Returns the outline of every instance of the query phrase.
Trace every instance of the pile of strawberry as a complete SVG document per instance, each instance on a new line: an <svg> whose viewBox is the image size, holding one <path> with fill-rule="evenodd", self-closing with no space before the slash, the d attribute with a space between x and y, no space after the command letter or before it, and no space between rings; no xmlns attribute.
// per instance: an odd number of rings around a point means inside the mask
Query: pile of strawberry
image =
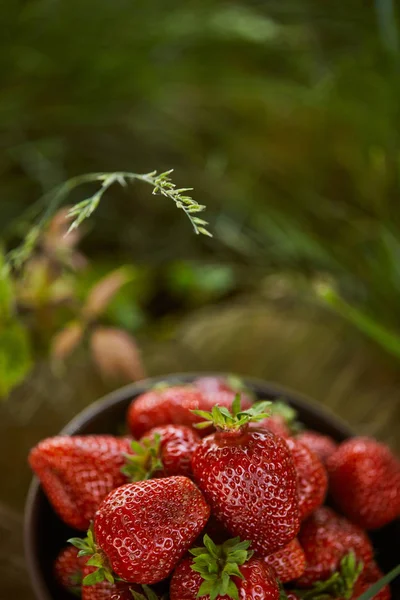
<svg viewBox="0 0 400 600"><path fill-rule="evenodd" d="M133 400L126 418L132 438L104 435L60 436L42 441L31 451L29 460L58 516L73 529L88 530L86 538L73 538L55 561L55 574L60 585L87 600L196 600L297 600L348 600L363 597L387 600L392 596L384 581L378 589L369 587L382 578L367 531L379 528L400 516L400 464L387 447L369 438L353 438L338 445L333 440L314 431L296 431L294 410L279 402L252 402L251 394L244 390L239 394L232 383L218 378L201 378L189 385L156 387ZM331 508L324 505L328 493Z"/></svg>

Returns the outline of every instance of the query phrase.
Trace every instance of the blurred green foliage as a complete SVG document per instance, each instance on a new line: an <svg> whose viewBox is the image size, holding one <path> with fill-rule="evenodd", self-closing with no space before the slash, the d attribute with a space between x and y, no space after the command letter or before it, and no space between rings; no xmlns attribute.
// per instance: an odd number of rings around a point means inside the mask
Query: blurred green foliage
<svg viewBox="0 0 400 600"><path fill-rule="evenodd" d="M239 293L251 278L258 280L261 267L266 272L302 273L312 281L324 279L331 293L318 295L390 351L400 352L400 318L397 310L400 291L399 130L400 80L396 15L391 0L322 3L318 0L187 1L69 0L19 0L1 11L0 61L2 82L0 94L0 158L1 228L21 214L37 197L68 177L90 171L134 170L138 172L175 167L177 181L195 186L194 198L208 207L215 237L212 242L194 237L183 217L161 198L149 203L148 191L138 186L124 190L111 189L109 200L100 206L95 225L91 224L83 248L97 263L135 263L138 281L130 283L108 308L108 318L133 331L176 304L185 309ZM245 267L246 284L236 270L237 265ZM18 230L22 236L28 231L22 221ZM153 269L139 267L152 261ZM329 302L335 294L342 303Z"/></svg>

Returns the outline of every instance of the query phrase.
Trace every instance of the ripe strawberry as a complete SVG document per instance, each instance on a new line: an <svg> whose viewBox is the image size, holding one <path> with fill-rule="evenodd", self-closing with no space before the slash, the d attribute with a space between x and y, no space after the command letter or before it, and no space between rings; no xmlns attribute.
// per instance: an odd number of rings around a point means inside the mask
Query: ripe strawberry
<svg viewBox="0 0 400 600"><path fill-rule="evenodd" d="M246 392L242 382L234 376L229 377L211 376L204 376L193 381L193 385L199 389L205 394L209 394L221 392L232 392L233 394Z"/></svg>
<svg viewBox="0 0 400 600"><path fill-rule="evenodd" d="M210 410L215 405L230 407L237 394L241 395L242 408L250 408L253 402L253 393L246 388L240 379L234 376L230 376L226 378L220 377L207 376L196 379L192 384L202 391L205 400L203 406L198 408L205 410Z"/></svg>
<svg viewBox="0 0 400 600"><path fill-rule="evenodd" d="M134 437L141 438L147 431L156 426L168 424L176 424L185 425L190 427L202 420L192 412L197 409L209 411L215 405L230 407L235 397L235 391L221 389L214 392L204 392L193 385L183 385L168 387L156 387L133 400L128 410L127 416L128 426ZM245 399L246 407L251 405L250 399Z"/></svg>
<svg viewBox="0 0 400 600"><path fill-rule="evenodd" d="M286 546L280 550L274 553L269 555L264 558L265 563L272 568L279 580L284 583L297 579L304 573L306 565L306 560L304 552L297 539L295 538Z"/></svg>
<svg viewBox="0 0 400 600"><path fill-rule="evenodd" d="M307 517L317 508L323 504L327 492L328 484L328 477L325 468L317 456L306 446L294 438L288 438L286 442L291 452L296 470L297 476L300 520L304 520Z"/></svg>
<svg viewBox="0 0 400 600"><path fill-rule="evenodd" d="M209 537L204 535L204 547L194 549L190 551L194 558L184 558L175 569L171 580L170 591L170 600L228 600L233 597L242 600L254 600L258 598L265 600L279 600L279 590L277 581L273 572L261 559L251 558L251 554L247 550L251 542L240 542L239 538L229 540L220 546L215 545Z"/></svg>
<svg viewBox="0 0 400 600"><path fill-rule="evenodd" d="M78 557L78 549L72 546L68 546L60 552L54 564L54 574L56 579L61 586L76 595L80 595L83 576L82 572L86 562L85 557Z"/></svg>
<svg viewBox="0 0 400 600"><path fill-rule="evenodd" d="M375 583L383 577L383 574L373 560L372 562L365 566L355 585L353 595L351 600L355 600L359 598L359 596L368 590L371 585ZM387 584L378 593L373 596L373 600L390 600L391 598L390 588Z"/></svg>
<svg viewBox="0 0 400 600"><path fill-rule="evenodd" d="M126 455L126 464L122 471L132 481L138 481L160 476L164 477L178 475L191 476L191 457L195 449L200 442L200 438L194 430L188 427L179 425L166 425L152 428L143 436L139 442L131 441L131 454Z"/></svg>
<svg viewBox="0 0 400 600"><path fill-rule="evenodd" d="M98 567L97 577L110 579L110 566L117 576L128 582L150 584L158 582L167 577L180 559L189 548L206 524L210 511L201 493L192 481L185 477L179 476L127 484L112 491L101 504L95 516L94 525L95 542L89 529L87 540L70 540L87 555L94 554L88 564Z"/></svg>
<svg viewBox="0 0 400 600"><path fill-rule="evenodd" d="M211 413L196 410L196 413L215 425L218 431L203 439L192 456L192 466L194 477L216 516L232 534L251 541L254 549L264 555L277 551L295 537L299 528L298 504L296 474L291 454L284 440L263 429L250 429L247 423L265 418L266 414L262 412L269 403L259 403L247 411L240 411L240 399L236 398L232 408L232 414L225 408L214 407Z"/></svg>
<svg viewBox="0 0 400 600"><path fill-rule="evenodd" d="M329 458L327 465L330 481L331 494L336 503L346 516L364 528L369 529L375 529L381 527L400 516L400 463L387 446L369 438L359 437L350 439L342 443L334 454Z"/></svg>
<svg viewBox="0 0 400 600"><path fill-rule="evenodd" d="M100 503L111 490L125 483L126 479L120 470L124 463L124 453L129 452L129 443L126 439L103 435L90 435L86 436L60 436L44 440L31 450L29 460L31 467L39 478L46 494L55 510L64 522L76 529L86 530L89 526Z"/></svg>
<svg viewBox="0 0 400 600"><path fill-rule="evenodd" d="M276 435L277 435L286 439L291 436L294 431L299 427L296 420L297 416L297 411L281 400L277 400L273 402L272 401L270 409L271 415L265 419L256 424L257 427L264 427Z"/></svg>
<svg viewBox="0 0 400 600"><path fill-rule="evenodd" d="M198 389L193 386L188 385L184 386L162 387L152 389L133 400L128 410L127 419L129 428L135 438L141 438L147 431L156 426L168 424L178 424L191 426L199 420L191 411L202 407L204 399L203 393Z"/></svg>
<svg viewBox="0 0 400 600"><path fill-rule="evenodd" d="M305 553L307 564L305 571L296 583L301 587L308 587L316 582L330 578L333 573L338 570L341 559L352 550L357 560L362 561L366 564L372 560L373 550L371 543L364 531L357 526L327 507L320 507L305 521L300 532L299 539Z"/></svg>
<svg viewBox="0 0 400 600"><path fill-rule="evenodd" d="M339 445L330 437L310 430L299 433L296 437L299 441L308 447L316 454L324 465L325 465L328 458L335 452Z"/></svg>

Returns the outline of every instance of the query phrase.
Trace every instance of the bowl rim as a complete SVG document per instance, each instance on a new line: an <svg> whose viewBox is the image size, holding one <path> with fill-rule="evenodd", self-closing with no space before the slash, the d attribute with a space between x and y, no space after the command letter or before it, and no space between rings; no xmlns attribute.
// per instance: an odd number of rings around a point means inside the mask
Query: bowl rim
<svg viewBox="0 0 400 600"><path fill-rule="evenodd" d="M157 384L165 381L169 384L182 384L189 383L198 377L228 377L232 373L213 371L176 373L152 377L121 387L105 395L85 408L72 419L57 435L74 435L83 425L91 420L103 410L110 409L123 401L140 394ZM23 532L24 547L27 570L35 596L41 600L51 600L45 580L42 575L38 559L35 550L36 537L33 530L33 524L41 502L41 484L35 475L30 484L25 504ZM283 396L287 399L289 404L294 403L301 410L311 410L318 419L328 419L333 427L342 431L343 435L350 437L355 434L351 427L328 407L322 405L306 395L285 386L259 378L238 375L240 379L251 388L268 390L268 394L274 398Z"/></svg>

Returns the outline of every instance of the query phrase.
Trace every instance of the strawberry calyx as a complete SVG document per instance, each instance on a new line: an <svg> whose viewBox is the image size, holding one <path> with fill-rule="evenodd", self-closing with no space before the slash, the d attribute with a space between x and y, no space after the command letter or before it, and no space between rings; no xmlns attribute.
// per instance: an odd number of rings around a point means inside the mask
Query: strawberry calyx
<svg viewBox="0 0 400 600"><path fill-rule="evenodd" d="M142 586L141 586L144 593L138 592L131 589L130 590L131 593L134 600L159 600L158 596L155 593L149 586L143 584Z"/></svg>
<svg viewBox="0 0 400 600"><path fill-rule="evenodd" d="M120 578L114 575L111 569L106 556L97 546L94 537L92 525L88 530L86 538L72 538L67 541L78 549L79 549L78 557L90 557L86 563L87 566L91 566L95 568L93 572L86 576L82 581L82 585L87 586L91 586L106 580L112 584Z"/></svg>
<svg viewBox="0 0 400 600"><path fill-rule="evenodd" d="M150 438L145 438L140 442L133 440L131 444L132 453L128 453L124 454L126 461L125 465L121 468L121 472L128 477L131 482L143 481L152 478L156 472L163 469L163 464L160 457L161 443L161 436L156 433Z"/></svg>
<svg viewBox="0 0 400 600"><path fill-rule="evenodd" d="M350 600L353 596L355 585L362 571L364 566L362 561L357 562L355 554L352 550L342 558L339 568L329 579L315 583L309 590L295 590L295 592L302 600L333 600L337 599L346 600Z"/></svg>
<svg viewBox="0 0 400 600"><path fill-rule="evenodd" d="M271 416L277 416L281 417L292 434L297 433L303 429L301 425L297 420L297 411L283 400L282 399L278 399L272 402L270 410L271 412Z"/></svg>
<svg viewBox="0 0 400 600"><path fill-rule="evenodd" d="M196 415L201 417L205 420L194 425L197 429L203 429L209 426L211 422L217 430L224 431L237 431L244 427L247 423L261 421L270 416L270 412L266 410L271 406L271 402L267 401L258 402L252 405L249 409L242 411L241 406L240 394L237 394L233 402L231 412L225 407L217 405L213 406L212 411L194 410L190 411Z"/></svg>
<svg viewBox="0 0 400 600"><path fill-rule="evenodd" d="M219 596L226 596L234 600L239 600L239 594L238 589L232 577L244 578L238 566L245 564L251 557L253 552L248 550L251 543L250 541L240 541L239 537L233 538L220 545L216 545L206 533L203 538L204 547L194 548L189 551L194 557L191 569L200 574L203 580L198 592L198 597L205 596L210 597L210 600L214 600Z"/></svg>

